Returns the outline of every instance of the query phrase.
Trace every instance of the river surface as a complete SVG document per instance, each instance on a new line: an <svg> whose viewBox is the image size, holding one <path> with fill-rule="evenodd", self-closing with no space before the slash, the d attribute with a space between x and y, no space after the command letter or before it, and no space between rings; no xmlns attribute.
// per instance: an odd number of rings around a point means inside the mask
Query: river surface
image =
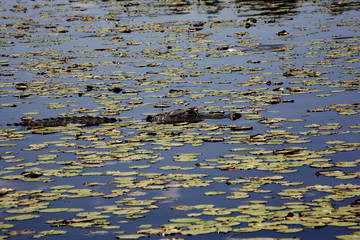
<svg viewBox="0 0 360 240"><path fill-rule="evenodd" d="M28 0L0 1L0 239L25 239L34 238L59 239L264 239L360 239L359 102L359 3L355 1L244 1L188 0L100 1ZM237 112L242 114L241 119L210 119L198 123L158 124L145 121L148 115L193 106L202 112ZM117 118L118 122L89 127L74 124L65 126L42 128L30 128L16 125L23 117L36 119L85 115Z"/></svg>

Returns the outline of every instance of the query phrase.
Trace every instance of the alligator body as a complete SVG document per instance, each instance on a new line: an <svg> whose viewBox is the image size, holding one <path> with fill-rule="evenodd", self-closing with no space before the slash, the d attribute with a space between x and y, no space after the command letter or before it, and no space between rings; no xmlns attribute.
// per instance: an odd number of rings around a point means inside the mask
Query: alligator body
<svg viewBox="0 0 360 240"><path fill-rule="evenodd" d="M184 109L178 109L167 112L160 113L154 116L147 116L146 120L149 122L155 122L161 124L169 124L185 122L192 123L196 123L202 121L206 119L221 119L228 118L232 120L240 119L241 113L231 112L229 114L219 113L212 114L208 113L201 113L194 107L189 107ZM23 118L20 123L9 124L7 125L22 126L29 128L29 129L33 128L50 127L65 126L69 124L80 124L86 127L94 126L106 123L113 123L120 120L116 118L102 117L97 117L85 115L85 116L58 117L54 118L45 118L41 119Z"/></svg>
<svg viewBox="0 0 360 240"><path fill-rule="evenodd" d="M94 126L106 123L113 123L119 120L115 118L101 117L97 117L85 115L86 116L82 116L60 117L52 118L36 119L22 118L22 122L13 124L13 125L18 126L22 126L26 127L31 128L50 127L65 126L69 124L79 124L83 125L87 127Z"/></svg>
<svg viewBox="0 0 360 240"><path fill-rule="evenodd" d="M149 122L155 122L161 124L168 124L185 122L192 123L196 123L202 121L206 119L221 119L228 118L232 120L240 119L241 115L242 114L234 112L230 112L229 114L218 113L214 114L203 113L199 112L198 111L195 107L187 107L189 108L182 109L178 109L167 112L160 113L154 116L149 115L146 119Z"/></svg>

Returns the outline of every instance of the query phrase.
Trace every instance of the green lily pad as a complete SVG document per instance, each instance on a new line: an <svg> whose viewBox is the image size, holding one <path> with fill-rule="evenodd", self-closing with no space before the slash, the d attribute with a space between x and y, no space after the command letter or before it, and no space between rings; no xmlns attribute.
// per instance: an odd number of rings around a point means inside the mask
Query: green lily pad
<svg viewBox="0 0 360 240"><path fill-rule="evenodd" d="M201 219L197 218L178 218L174 219L169 219L170 222L181 223L194 223L202 221Z"/></svg>
<svg viewBox="0 0 360 240"><path fill-rule="evenodd" d="M337 235L336 238L346 240L355 240L359 238L360 234L360 233L358 230L357 232L353 232L347 235Z"/></svg>
<svg viewBox="0 0 360 240"><path fill-rule="evenodd" d="M137 239L145 237L147 237L147 235L143 234L125 234L123 235L117 235L116 238L119 239Z"/></svg>
<svg viewBox="0 0 360 240"><path fill-rule="evenodd" d="M312 163L308 166L315 168L330 168L334 166L335 164L330 163L326 162L315 162L313 163Z"/></svg>
<svg viewBox="0 0 360 240"><path fill-rule="evenodd" d="M9 221L19 221L32 219L40 217L40 215L28 214L21 214L23 215L20 215L5 217L4 220Z"/></svg>
<svg viewBox="0 0 360 240"><path fill-rule="evenodd" d="M226 192L220 191L207 191L209 192L204 192L204 195L209 196L215 195L219 195L226 194Z"/></svg>
<svg viewBox="0 0 360 240"><path fill-rule="evenodd" d="M206 234L213 233L217 231L217 228L213 227L207 228L209 227L205 227L201 228L199 225L200 228L196 228L188 230L182 230L180 233L183 235L195 235Z"/></svg>
<svg viewBox="0 0 360 240"><path fill-rule="evenodd" d="M46 231L41 231L36 234L37 235L32 236L32 238L39 238L44 236L55 235L60 235L68 233L68 231L64 230L44 230Z"/></svg>

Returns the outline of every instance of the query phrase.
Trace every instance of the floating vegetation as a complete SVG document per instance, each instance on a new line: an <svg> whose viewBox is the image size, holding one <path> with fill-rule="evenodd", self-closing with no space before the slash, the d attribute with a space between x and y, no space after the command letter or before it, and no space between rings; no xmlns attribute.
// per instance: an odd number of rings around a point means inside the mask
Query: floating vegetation
<svg viewBox="0 0 360 240"><path fill-rule="evenodd" d="M49 1L3 1L0 11L0 80L0 183L0 239L19 237L57 239L73 235L79 238L93 236L97 239L141 239L162 237L166 239L227 238L240 239L245 232L248 239L287 239L290 232L293 239L306 239L310 233L316 238L359 239L360 176L359 167L359 55L358 16L359 4L353 1L226 1L85 1Z"/></svg>

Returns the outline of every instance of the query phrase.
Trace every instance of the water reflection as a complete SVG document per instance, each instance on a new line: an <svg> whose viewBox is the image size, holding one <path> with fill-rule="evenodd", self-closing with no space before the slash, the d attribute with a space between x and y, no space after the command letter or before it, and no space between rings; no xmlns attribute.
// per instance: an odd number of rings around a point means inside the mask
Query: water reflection
<svg viewBox="0 0 360 240"><path fill-rule="evenodd" d="M170 199L167 201L171 201L172 202L178 200L181 196L182 194L180 193L181 189L180 187L170 187L172 188L168 188L164 190L163 190L161 195L165 197L167 197ZM171 185L179 185L179 182L176 182L174 181L169 183Z"/></svg>
<svg viewBox="0 0 360 240"><path fill-rule="evenodd" d="M286 45L284 44L257 44L259 45L255 46L244 48L239 49L242 50L246 52L249 51L284 51L286 49Z"/></svg>

